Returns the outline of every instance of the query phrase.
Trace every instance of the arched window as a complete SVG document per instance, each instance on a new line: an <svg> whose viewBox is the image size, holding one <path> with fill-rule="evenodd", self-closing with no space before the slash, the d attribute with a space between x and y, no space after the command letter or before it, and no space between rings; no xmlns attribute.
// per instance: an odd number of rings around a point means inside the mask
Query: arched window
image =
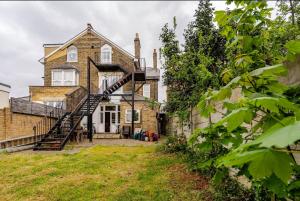
<svg viewBox="0 0 300 201"><path fill-rule="evenodd" d="M112 50L111 46L110 46L106 44L102 46L101 49L101 63L107 63L105 64L109 63L108 64L112 63Z"/></svg>
<svg viewBox="0 0 300 201"><path fill-rule="evenodd" d="M76 47L72 45L73 46L68 47L67 52L67 62L77 62L78 60L78 54L77 49Z"/></svg>

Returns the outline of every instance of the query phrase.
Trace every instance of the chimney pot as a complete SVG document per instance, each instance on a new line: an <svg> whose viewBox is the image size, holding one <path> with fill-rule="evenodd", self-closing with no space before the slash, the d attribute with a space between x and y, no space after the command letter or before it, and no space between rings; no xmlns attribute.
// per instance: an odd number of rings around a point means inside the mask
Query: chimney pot
<svg viewBox="0 0 300 201"><path fill-rule="evenodd" d="M90 24L92 23L87 23L87 28L89 29L93 29L92 25Z"/></svg>

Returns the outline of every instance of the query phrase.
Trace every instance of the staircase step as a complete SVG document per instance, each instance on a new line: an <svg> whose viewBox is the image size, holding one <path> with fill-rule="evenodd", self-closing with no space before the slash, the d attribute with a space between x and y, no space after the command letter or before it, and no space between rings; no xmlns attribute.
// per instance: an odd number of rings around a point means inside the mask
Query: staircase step
<svg viewBox="0 0 300 201"><path fill-rule="evenodd" d="M62 149L59 147L52 147L46 146L48 147L34 147L33 150L36 151L59 151Z"/></svg>
<svg viewBox="0 0 300 201"><path fill-rule="evenodd" d="M94 134L93 137L95 139L118 139L120 138L120 134L110 133L102 133L98 134Z"/></svg>
<svg viewBox="0 0 300 201"><path fill-rule="evenodd" d="M41 145L42 144L60 144L63 142L59 141L42 141L37 143Z"/></svg>

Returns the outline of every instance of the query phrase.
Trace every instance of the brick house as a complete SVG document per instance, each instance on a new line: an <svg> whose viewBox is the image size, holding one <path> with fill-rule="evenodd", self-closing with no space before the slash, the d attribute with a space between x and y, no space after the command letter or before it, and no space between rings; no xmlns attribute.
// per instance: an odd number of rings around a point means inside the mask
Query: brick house
<svg viewBox="0 0 300 201"><path fill-rule="evenodd" d="M155 48L153 52L153 67L146 66L145 61L140 54L141 48L139 36L137 33L133 42L135 53L133 55L99 33L88 23L87 28L66 42L57 44L44 44L44 56L40 61L44 67L44 86L29 86L30 97L33 102L41 103L57 107L63 106L66 110L72 112L84 97L87 85L87 57L92 58L96 63L105 65L105 70L101 71L95 67L91 67L90 80L91 93L96 94L101 94L110 86L125 75L125 72L133 72L135 68L135 61L138 60L140 65L145 68L145 81L136 82L135 86L134 105L134 127L157 132L156 113L155 109L151 108L148 100L158 100L158 83L160 75L159 69L157 69L157 54ZM109 101L101 101L97 106L92 114L94 127L97 133L119 133L121 128L126 125L130 126L132 117L131 110L132 94L131 96L132 84L131 80L112 93L117 96L111 96ZM86 117L81 120L82 127L86 126Z"/></svg>

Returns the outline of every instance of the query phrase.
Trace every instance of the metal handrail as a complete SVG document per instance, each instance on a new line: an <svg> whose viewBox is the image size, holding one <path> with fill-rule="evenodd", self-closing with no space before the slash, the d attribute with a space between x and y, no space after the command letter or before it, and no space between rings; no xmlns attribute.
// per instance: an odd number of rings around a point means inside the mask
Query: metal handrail
<svg viewBox="0 0 300 201"><path fill-rule="evenodd" d="M59 107L61 108L55 107L54 107L52 111L49 112L49 115L46 114L43 119L36 123L34 127L33 126L34 138L34 142L33 142L35 145L40 141L42 140L42 137L46 135L52 128L56 121L55 118L60 119L62 114L64 113L63 110L64 104L63 104Z"/></svg>

